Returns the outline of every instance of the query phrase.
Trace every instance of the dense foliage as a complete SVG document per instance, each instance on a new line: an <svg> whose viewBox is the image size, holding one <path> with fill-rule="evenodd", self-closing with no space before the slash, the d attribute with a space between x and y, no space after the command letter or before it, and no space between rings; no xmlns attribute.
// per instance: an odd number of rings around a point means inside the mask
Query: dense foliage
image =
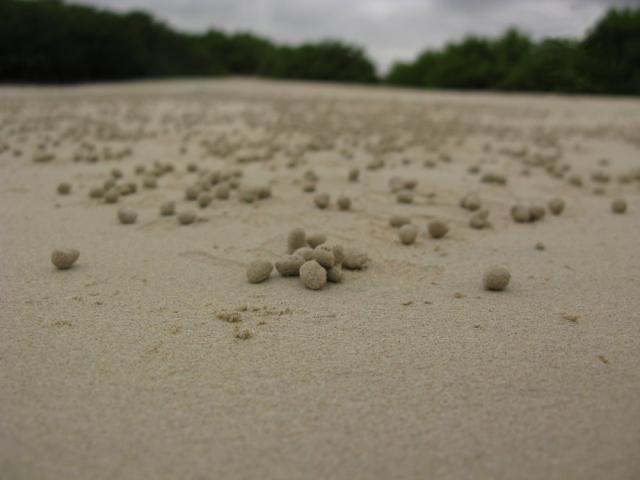
<svg viewBox="0 0 640 480"><path fill-rule="evenodd" d="M278 46L266 39L248 33L228 34L214 29L202 34L178 33L143 12L121 14L86 6L68 4L58 0L0 0L0 81L70 82L175 76L240 75L261 75L270 77L357 82L376 82L375 68L362 50L336 41L328 41L298 46Z"/></svg>
<svg viewBox="0 0 640 480"><path fill-rule="evenodd" d="M178 32L143 12L117 13L88 6L69 4L61 0L0 0L0 81L37 82L71 82L176 76L257 75L274 78L321 80L368 83L377 81L375 67L362 50L338 41L328 41L298 45L280 45L249 33L229 34L215 29L197 35ZM560 38L535 41L514 29L495 39L471 36L437 50L426 50L412 62L395 64L385 79L388 84L435 88L512 90L640 94L640 9L611 9L580 41Z"/></svg>
<svg viewBox="0 0 640 480"><path fill-rule="evenodd" d="M495 40L470 36L459 42L449 44L439 50L428 50L419 55L413 63L395 63L386 79L391 84L421 87L474 89L549 91L578 93L582 92L624 94L640 94L640 9L612 9L591 29L581 41L565 39L551 39L535 42L515 30L511 30Z"/></svg>

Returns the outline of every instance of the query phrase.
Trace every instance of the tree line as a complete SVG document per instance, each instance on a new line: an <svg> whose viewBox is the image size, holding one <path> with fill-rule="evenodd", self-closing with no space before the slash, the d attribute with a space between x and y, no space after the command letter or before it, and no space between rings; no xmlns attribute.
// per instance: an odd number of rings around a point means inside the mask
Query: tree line
<svg viewBox="0 0 640 480"><path fill-rule="evenodd" d="M66 3L62 0L0 0L0 82L60 83L186 76L254 75L272 78L368 83L384 82L393 85L439 88L544 91L581 93L640 94L640 9L610 9L581 40L555 38L536 41L513 28L497 38L471 36L438 49L425 50L414 61L394 64L386 76L378 76L373 63L361 48L336 40L290 45L276 44L268 39L249 33L228 33L213 29L200 33L178 32L143 11L118 13L89 6Z"/></svg>

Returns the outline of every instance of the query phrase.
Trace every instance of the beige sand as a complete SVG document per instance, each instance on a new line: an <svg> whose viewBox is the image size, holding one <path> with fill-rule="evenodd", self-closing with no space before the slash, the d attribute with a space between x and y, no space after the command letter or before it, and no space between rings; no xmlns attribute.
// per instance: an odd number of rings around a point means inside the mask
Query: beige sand
<svg viewBox="0 0 640 480"><path fill-rule="evenodd" d="M0 152L0 475L1 479L426 478L630 479L640 477L640 182L618 183L616 176L640 165L640 104L639 100L425 92L232 80L206 82L158 82L66 88L0 88L0 143L11 147ZM330 242L362 247L372 259L366 271L345 271L344 281L315 292L304 288L298 278L281 278L275 271L269 281L256 285L246 282L246 266L257 257L275 261L287 253L287 232L298 226L328 235ZM196 177L186 169L193 162L213 168L244 166L248 185L271 185L273 197L247 204L233 197L198 211L199 221L188 227L158 213L161 203L175 199L178 212L198 207L184 200L184 190ZM114 167L138 183L138 192L111 206L88 196L90 188L101 185ZM524 162L558 153L585 181L581 190L532 166L530 176L521 175ZM566 200L564 213L527 224L513 223L508 208L518 202L543 204L556 195ZM316 170L319 191L352 197L351 211L315 208L312 194L302 193L304 170ZM286 168L301 141L334 142L344 132L357 141L351 161L332 149L303 152L298 168ZM132 148L131 156L89 164L71 160L83 139L114 150ZM477 230L469 227L470 212L459 207L460 197L478 190L493 227ZM140 188L144 176L132 177L135 164L151 166L154 160L174 162L177 171L159 178L157 190ZM507 266L513 277L506 292L483 291L482 272L493 263ZM388 220L393 214L408 215L422 231L414 246L402 246ZM418 180L413 204L398 204L387 186L392 176ZM267 162L242 163L261 147L250 142L281 130L275 142L284 146ZM81 250L80 261L69 271L55 271L48 256L57 245ZM204 142L222 131L246 137L246 144L224 155L216 145L209 156ZM397 148L382 149L383 169L368 170L367 144L386 141ZM604 195L594 195L589 173L598 169L612 174ZM452 227L441 241L428 238L426 224L437 217ZM136 225L120 226L115 213L123 204L139 212ZM57 157L45 164L32 161L40 142ZM508 184L480 183L483 173L507 174ZM611 201L619 196L628 199L626 214L611 214ZM240 323L218 320L219 312L240 311ZM63 180L72 183L71 195L60 196L55 189ZM360 166L360 181L348 182L348 171ZM481 166L480 174L467 174L469 166ZM252 338L237 339L248 329Z"/></svg>

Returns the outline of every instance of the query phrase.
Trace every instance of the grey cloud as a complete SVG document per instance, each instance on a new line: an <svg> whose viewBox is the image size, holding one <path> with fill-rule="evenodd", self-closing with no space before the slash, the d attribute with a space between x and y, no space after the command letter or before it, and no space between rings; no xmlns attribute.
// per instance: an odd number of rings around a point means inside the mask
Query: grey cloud
<svg viewBox="0 0 640 480"><path fill-rule="evenodd" d="M189 30L203 30L210 27L222 28L228 31L249 30L269 37L281 42L296 42L329 38L340 38L364 47L383 69L396 59L409 60L426 47L435 47L468 34L496 35L511 26L517 26L535 37L554 36L581 36L609 6L638 5L640 0L84 0L84 2L122 10L137 8L147 10L178 28Z"/></svg>

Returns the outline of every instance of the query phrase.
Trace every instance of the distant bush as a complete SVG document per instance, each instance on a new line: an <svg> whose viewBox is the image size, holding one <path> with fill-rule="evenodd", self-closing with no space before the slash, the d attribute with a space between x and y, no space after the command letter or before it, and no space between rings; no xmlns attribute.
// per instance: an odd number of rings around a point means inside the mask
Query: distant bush
<svg viewBox="0 0 640 480"><path fill-rule="evenodd" d="M439 88L544 91L578 93L583 92L625 94L640 94L640 9L611 9L581 41L565 39L547 39L535 42L513 28L497 39L468 37L460 42L451 43L439 50L428 50L420 54L414 62L396 63L386 77L387 84Z"/></svg>

